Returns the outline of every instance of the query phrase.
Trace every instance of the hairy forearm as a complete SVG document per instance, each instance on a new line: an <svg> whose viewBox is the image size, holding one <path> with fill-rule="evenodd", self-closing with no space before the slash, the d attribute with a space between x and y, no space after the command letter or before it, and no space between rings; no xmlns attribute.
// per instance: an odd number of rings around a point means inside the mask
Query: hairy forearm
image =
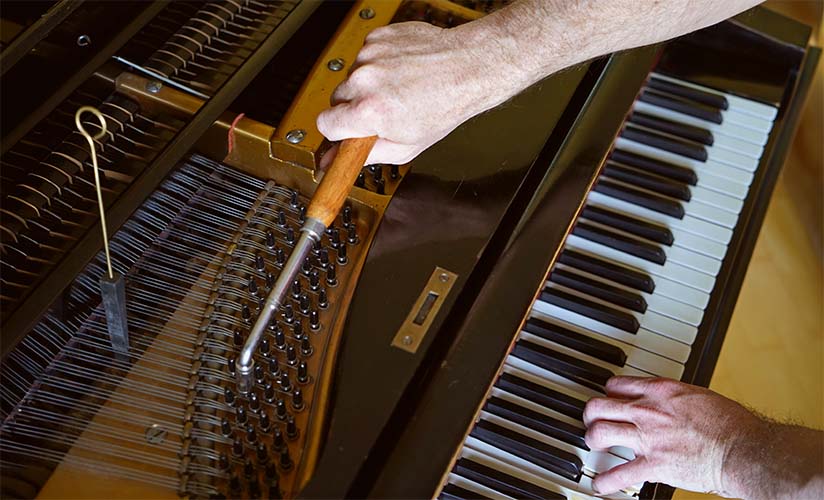
<svg viewBox="0 0 824 500"><path fill-rule="evenodd" d="M497 55L497 64L509 73L501 77L503 89L507 94L513 94L554 72L604 54L646 45L670 39L719 22L758 4L760 0L520 0L506 8L467 25L457 28L480 45L487 45L485 53Z"/></svg>
<svg viewBox="0 0 824 500"><path fill-rule="evenodd" d="M750 499L807 498L822 498L824 494L824 432L793 425L781 424L758 418L756 424L742 431L728 449L722 472L724 487L731 496Z"/></svg>

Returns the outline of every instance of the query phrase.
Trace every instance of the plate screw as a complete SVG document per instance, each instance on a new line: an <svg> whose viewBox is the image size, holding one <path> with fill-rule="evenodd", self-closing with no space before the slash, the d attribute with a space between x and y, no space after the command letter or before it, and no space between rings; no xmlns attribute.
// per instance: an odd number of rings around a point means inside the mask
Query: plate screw
<svg viewBox="0 0 824 500"><path fill-rule="evenodd" d="M84 34L79 36L78 37L76 41L77 45L81 47L85 47L91 44L91 40L89 36Z"/></svg>
<svg viewBox="0 0 824 500"><path fill-rule="evenodd" d="M151 93L155 94L159 92L162 87L162 83L159 83L161 82L154 80L150 80L146 85L146 90Z"/></svg>
<svg viewBox="0 0 824 500"><path fill-rule="evenodd" d="M302 129L295 129L288 132L285 137L288 142L293 144L297 144L303 141L306 135L306 131Z"/></svg>
<svg viewBox="0 0 824 500"><path fill-rule="evenodd" d="M146 429L145 436L147 442L153 444L158 444L162 443L165 439L167 435L166 429L157 424L153 424Z"/></svg>
<svg viewBox="0 0 824 500"><path fill-rule="evenodd" d="M441 273L439 277L439 280L443 283L445 283L449 281L449 276L445 273Z"/></svg>
<svg viewBox="0 0 824 500"><path fill-rule="evenodd" d="M367 7L363 9L359 12L360 19L361 18L366 20L371 19L375 16L375 11L371 7Z"/></svg>
<svg viewBox="0 0 824 500"><path fill-rule="evenodd" d="M327 64L328 69L335 72L340 71L343 69L344 65L344 60L340 58L337 58L330 60Z"/></svg>
<svg viewBox="0 0 824 500"><path fill-rule="evenodd" d="M407 335L402 338L402 343L407 346L412 344L413 340L413 338L409 335Z"/></svg>

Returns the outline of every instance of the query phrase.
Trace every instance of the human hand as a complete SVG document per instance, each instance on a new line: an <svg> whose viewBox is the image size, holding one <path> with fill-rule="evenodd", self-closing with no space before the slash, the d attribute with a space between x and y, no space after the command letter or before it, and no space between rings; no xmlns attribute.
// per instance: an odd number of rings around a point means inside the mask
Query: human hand
<svg viewBox="0 0 824 500"><path fill-rule="evenodd" d="M476 22L445 30L419 21L389 25L376 29L368 35L349 76L332 94L332 107L319 115L317 121L318 130L331 141L375 135L379 138L368 159L367 164L381 163L400 164L407 163L469 118L502 102L522 89L520 73L508 60L499 44L494 43L494 35L485 36L485 24Z"/></svg>
<svg viewBox="0 0 824 500"><path fill-rule="evenodd" d="M625 446L635 451L635 459L598 475L593 482L593 486L599 494L608 494L645 481L660 482L692 491L711 492L724 496L739 496L728 459L733 448L741 440L763 432L764 422L739 404L709 390L667 379L618 376L611 378L606 385L607 397L593 398L587 403L584 414L584 422L587 427L585 441L591 449L604 449L614 446Z"/></svg>

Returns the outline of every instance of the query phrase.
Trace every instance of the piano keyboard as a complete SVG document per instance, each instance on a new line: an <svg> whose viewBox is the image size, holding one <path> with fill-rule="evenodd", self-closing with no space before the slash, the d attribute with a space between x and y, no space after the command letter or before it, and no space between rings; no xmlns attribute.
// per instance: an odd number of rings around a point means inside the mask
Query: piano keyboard
<svg viewBox="0 0 824 500"><path fill-rule="evenodd" d="M680 379L748 191L777 113L776 108L653 72L638 97L564 247L506 361L440 495L442 499L568 498L594 495L590 482L598 474L635 457L630 449L616 447L606 451L590 451L584 441L583 409L588 398L603 395L605 382L613 375L658 376ZM636 492L633 488L614 496L623 499Z"/></svg>

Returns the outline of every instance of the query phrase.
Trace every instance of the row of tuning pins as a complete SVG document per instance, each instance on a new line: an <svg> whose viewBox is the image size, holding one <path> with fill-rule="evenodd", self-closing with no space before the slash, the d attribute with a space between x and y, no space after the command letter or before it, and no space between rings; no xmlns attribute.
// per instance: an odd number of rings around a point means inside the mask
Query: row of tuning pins
<svg viewBox="0 0 824 500"><path fill-rule="evenodd" d="M386 180L383 172L384 167L378 164L366 166L359 174L355 182L355 186L362 188L367 188L367 178L372 182L368 182L373 187L374 191L381 195L386 194ZM388 165L389 171L388 178L394 181L400 177L399 165Z"/></svg>

